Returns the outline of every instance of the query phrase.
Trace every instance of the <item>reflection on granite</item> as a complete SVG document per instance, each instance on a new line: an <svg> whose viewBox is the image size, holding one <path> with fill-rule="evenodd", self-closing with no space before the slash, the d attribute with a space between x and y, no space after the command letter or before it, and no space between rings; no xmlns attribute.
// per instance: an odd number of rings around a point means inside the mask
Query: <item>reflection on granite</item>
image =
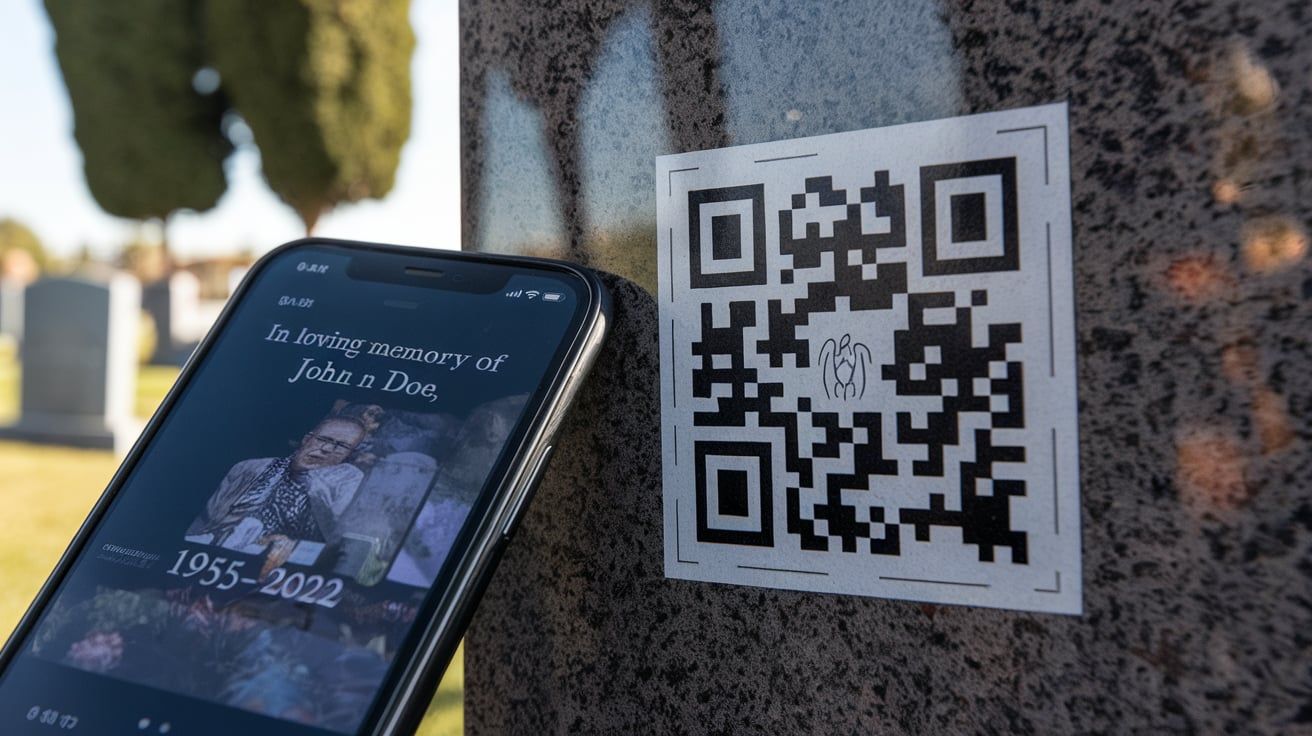
<svg viewBox="0 0 1312 736"><path fill-rule="evenodd" d="M478 198L479 222L484 223L477 240L484 252L523 252L550 246L564 240L563 214L557 190L554 163L547 158L542 116L539 110L517 98L505 73L494 69L487 76L483 101L488 127L485 131L485 174L483 184L489 195Z"/></svg>
<svg viewBox="0 0 1312 736"><path fill-rule="evenodd" d="M936 3L913 0L836 3L822 12L791 0L723 0L714 5L723 45L722 77L728 105L728 130L733 145L831 133L953 116L961 112L960 60L953 52L952 40L943 10Z"/></svg>
<svg viewBox="0 0 1312 736"><path fill-rule="evenodd" d="M467 241L489 249L486 198L507 196L489 152L509 128L487 99L489 80L500 73L521 105L542 115L542 155L555 188L526 187L516 198L556 198L562 232L554 242L524 246L598 263L653 286L654 243L650 156L716 146L808 134L1069 100L1079 349L1086 614L1069 618L668 581L662 577L654 313L629 292L619 334L560 445L549 476L470 631L466 654L470 730L954 732L1294 732L1312 730L1312 455L1308 443L1312 405L1312 281L1307 256L1312 162L1312 14L1303 3L1193 3L1183 7L1083 0L1066 4L948 2L929 14L904 3L785 3L768 0L640 3L642 2L461 3ZM660 141L634 116L647 110L665 126Z"/></svg>
<svg viewBox="0 0 1312 736"><path fill-rule="evenodd" d="M462 163L466 192L465 240L473 250L566 256L621 273L655 290L654 158L662 154L871 127L954 115L962 109L957 67L944 17L930 5L904 0L882 7L858 0L833 3L825 15L809 19L803 6L781 0L738 0L711 5L701 2L601 2L519 7L508 3L469 5L463 10L462 101L465 156ZM542 227L542 213L555 207L568 227L555 232ZM553 187L535 186L544 161ZM522 157L498 155L508 150L520 152Z"/></svg>
<svg viewBox="0 0 1312 736"><path fill-rule="evenodd" d="M639 230L649 234L653 227L655 176L654 158L669 151L671 146L663 116L660 80L651 32L651 13L641 4L628 11L614 23L598 55L596 71L584 93L578 114L582 144L580 166L586 232L593 238L607 232ZM607 141L608 145L592 145L597 141Z"/></svg>

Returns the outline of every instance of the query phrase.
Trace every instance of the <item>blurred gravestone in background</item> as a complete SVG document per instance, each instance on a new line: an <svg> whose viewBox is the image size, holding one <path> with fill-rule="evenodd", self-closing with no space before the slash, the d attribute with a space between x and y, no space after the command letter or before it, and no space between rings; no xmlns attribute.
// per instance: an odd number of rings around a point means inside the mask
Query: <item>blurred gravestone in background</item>
<svg viewBox="0 0 1312 736"><path fill-rule="evenodd" d="M21 344L23 333L24 309L24 293L26 285L14 279L0 278L0 338L8 339L17 344Z"/></svg>
<svg viewBox="0 0 1312 736"><path fill-rule="evenodd" d="M140 308L140 288L135 280L122 274L112 274L102 279L80 278L45 278L28 286L26 293L20 418L15 425L0 429L0 438L126 451L140 430L133 417L137 338Z"/></svg>
<svg viewBox="0 0 1312 736"><path fill-rule="evenodd" d="M249 266L235 266L227 270L226 277L226 296L229 297L236 292L238 287L249 271Z"/></svg>
<svg viewBox="0 0 1312 736"><path fill-rule="evenodd" d="M156 338L154 352L149 361L154 364L183 365L210 327L200 312L200 284L195 275L187 271L178 270L169 276L142 287L142 307L154 323Z"/></svg>
<svg viewBox="0 0 1312 736"><path fill-rule="evenodd" d="M47 256L44 246L32 230L25 225L12 218L0 218L0 339L9 340L18 346L22 342L24 316L24 291L27 285L36 279L46 266Z"/></svg>

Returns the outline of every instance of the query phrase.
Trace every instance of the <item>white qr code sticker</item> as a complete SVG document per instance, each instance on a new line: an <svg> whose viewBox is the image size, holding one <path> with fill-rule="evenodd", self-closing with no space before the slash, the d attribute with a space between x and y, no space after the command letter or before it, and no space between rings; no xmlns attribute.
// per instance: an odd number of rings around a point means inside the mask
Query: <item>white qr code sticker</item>
<svg viewBox="0 0 1312 736"><path fill-rule="evenodd" d="M657 162L666 575L673 578L933 602L1076 614L1082 611L1074 308L1066 104L1053 105L662 157Z"/></svg>

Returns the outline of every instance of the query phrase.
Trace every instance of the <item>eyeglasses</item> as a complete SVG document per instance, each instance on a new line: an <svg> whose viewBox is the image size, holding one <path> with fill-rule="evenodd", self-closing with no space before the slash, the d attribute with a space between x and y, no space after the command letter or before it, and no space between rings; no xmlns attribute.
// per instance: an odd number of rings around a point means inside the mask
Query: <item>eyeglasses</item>
<svg viewBox="0 0 1312 736"><path fill-rule="evenodd" d="M306 436L308 441L318 443L321 447L338 452L349 452L354 450L356 445L347 443L315 433L311 433Z"/></svg>

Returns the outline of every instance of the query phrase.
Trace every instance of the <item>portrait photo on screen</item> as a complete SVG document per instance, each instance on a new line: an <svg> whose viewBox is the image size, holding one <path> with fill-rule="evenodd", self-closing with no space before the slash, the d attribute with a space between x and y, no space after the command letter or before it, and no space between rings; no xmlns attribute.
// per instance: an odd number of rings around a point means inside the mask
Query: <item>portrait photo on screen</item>
<svg viewBox="0 0 1312 736"><path fill-rule="evenodd" d="M140 574L117 585L101 583L60 599L39 626L30 651L45 660L307 724L349 732L367 709L427 591L440 572L528 397L522 394L490 400L464 415L424 413L338 399L325 400L321 415L310 421L262 417L261 435L278 438L253 455L224 458L226 472L195 480L197 505L191 526L176 529L176 558L134 561L126 544L99 551L99 557L124 557ZM201 451L223 452L222 442Z"/></svg>

